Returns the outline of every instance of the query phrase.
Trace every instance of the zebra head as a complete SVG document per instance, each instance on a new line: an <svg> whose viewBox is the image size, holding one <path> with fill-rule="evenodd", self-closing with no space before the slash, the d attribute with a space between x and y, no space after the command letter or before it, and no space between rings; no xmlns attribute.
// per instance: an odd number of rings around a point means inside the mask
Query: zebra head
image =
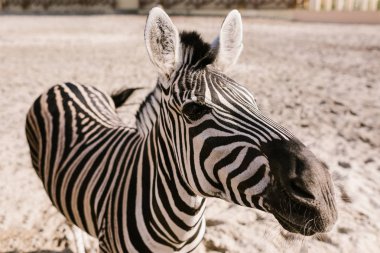
<svg viewBox="0 0 380 253"><path fill-rule="evenodd" d="M241 17L238 11L231 11L224 21L219 35L212 44L205 43L196 32L179 32L165 12L159 8L155 8L150 11L145 30L145 42L149 56L159 73L158 85L161 90L158 118L161 134L166 136L166 142L181 176L193 193L203 197L217 197L243 206L254 207L272 213L283 227L289 231L309 235L330 230L337 219L332 181L326 165L315 157L316 156L285 128L277 124L260 112L253 96L248 90L223 74L223 70L235 63L242 49L242 28Z"/></svg>

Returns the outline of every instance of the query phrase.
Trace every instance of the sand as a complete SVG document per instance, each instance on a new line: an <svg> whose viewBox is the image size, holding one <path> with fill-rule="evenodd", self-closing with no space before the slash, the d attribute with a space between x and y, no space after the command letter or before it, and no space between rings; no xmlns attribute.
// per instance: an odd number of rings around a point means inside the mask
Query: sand
<svg viewBox="0 0 380 253"><path fill-rule="evenodd" d="M206 216L208 228L203 242L209 252L377 252L380 248L380 62L380 26L318 24L248 19L244 19L244 51L238 63L230 72L230 76L254 92L260 108L268 115L289 128L321 158L328 164L333 174L339 206L339 219L332 232L317 237L305 238L282 231L279 225L271 215L218 200L209 199ZM24 130L25 115L29 107L37 96L49 87L59 82L70 81L93 85L109 93L123 87L148 87L134 96L132 102L119 110L125 120L133 122L132 117L138 103L155 83L156 75L145 51L143 40L144 16L110 16L0 16L0 200L0 252L75 252L72 233L64 219L52 206L39 180L31 166ZM174 17L173 21L181 29L198 29L210 42L217 33L222 21L221 17ZM96 240L90 240L90 247L96 247Z"/></svg>

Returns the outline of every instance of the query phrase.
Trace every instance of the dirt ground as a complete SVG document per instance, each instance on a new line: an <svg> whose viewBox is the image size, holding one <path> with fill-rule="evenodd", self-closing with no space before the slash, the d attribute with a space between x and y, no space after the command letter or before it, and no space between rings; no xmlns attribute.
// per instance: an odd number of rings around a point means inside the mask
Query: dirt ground
<svg viewBox="0 0 380 253"><path fill-rule="evenodd" d="M330 166L334 178L339 206L339 220L331 233L305 238L284 232L272 216L258 211L233 205L223 201L209 199L207 213L207 231L204 242L208 252L367 252L379 252L380 243L380 26L318 24L248 19L243 19L244 29L244 51L238 63L230 72L230 76L254 92L260 108L271 117L289 128L321 158ZM37 95L58 82L71 81L92 85L109 92L125 87L144 86L150 88L155 83L156 75L145 50L143 39L145 16L107 16L0 16L0 229L0 252L75 252L72 233L64 219L52 206L39 180L31 166L24 130L25 114ZM219 17L174 17L173 21L181 29L197 29L210 42L217 34L223 19ZM131 120L138 103L150 89L145 89L134 97L135 101L120 110L126 120ZM92 247L97 244L92 240Z"/></svg>

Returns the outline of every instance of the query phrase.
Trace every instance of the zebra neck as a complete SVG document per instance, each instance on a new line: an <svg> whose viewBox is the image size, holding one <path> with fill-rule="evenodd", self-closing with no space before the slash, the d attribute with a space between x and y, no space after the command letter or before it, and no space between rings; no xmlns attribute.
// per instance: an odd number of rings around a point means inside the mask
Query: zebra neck
<svg viewBox="0 0 380 253"><path fill-rule="evenodd" d="M205 229L204 215L205 203L205 199L194 194L186 184L178 167L178 163L173 149L167 141L166 133L161 132L162 128L156 126L145 138L145 143L142 167L143 170L149 170L151 191L150 203L152 214L150 224L154 224L156 235L166 244L175 249L182 252L187 252L194 248L199 244L203 237ZM146 175L149 173L141 173Z"/></svg>
<svg viewBox="0 0 380 253"><path fill-rule="evenodd" d="M159 170L154 184L152 200L152 205L160 207L154 210L156 217L160 217L156 222L161 225L162 231L159 236L178 250L184 247L194 248L202 239L204 234L205 228L204 214L205 206L205 199L201 197L188 195L182 188L178 186L179 182L174 176L174 180L170 180L163 170ZM188 252L191 250L184 250L183 252Z"/></svg>
<svg viewBox="0 0 380 253"><path fill-rule="evenodd" d="M142 170L142 185L149 186L150 190L149 198L143 199L150 208L150 214L145 216L150 218L147 229L153 233L156 242L159 241L158 245L154 243L149 248L157 248L156 253L164 245L181 252L189 252L201 242L205 231L204 213L205 205L205 199L194 194L184 179L179 167L180 164L170 141L170 131L167 126L166 122L160 122L160 107L162 91L159 83L153 90L141 105L136 115L136 124L138 131L143 139L143 151L140 169Z"/></svg>

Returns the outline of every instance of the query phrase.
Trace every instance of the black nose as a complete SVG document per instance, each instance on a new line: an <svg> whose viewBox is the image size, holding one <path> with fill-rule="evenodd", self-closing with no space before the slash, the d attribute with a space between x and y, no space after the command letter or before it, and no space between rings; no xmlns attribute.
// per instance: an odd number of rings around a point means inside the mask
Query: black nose
<svg viewBox="0 0 380 253"><path fill-rule="evenodd" d="M266 145L264 151L268 158L271 173L273 174L272 190L268 192L268 201L273 213L286 230L291 225L283 221L291 221L295 224L302 224L304 229L312 217L313 220L312 231L317 232L325 232L330 230L337 218L337 212L335 204L332 181L326 165L318 159L315 156L310 150L297 140L272 142ZM304 234L305 229L297 230L300 233Z"/></svg>
<svg viewBox="0 0 380 253"><path fill-rule="evenodd" d="M305 199L315 200L315 197L311 191L306 187L304 185L301 180L296 178L297 179L290 179L288 184L284 184L288 186L287 188L288 192L296 197L300 198Z"/></svg>
<svg viewBox="0 0 380 253"><path fill-rule="evenodd" d="M282 142L277 143L270 148L267 149L268 158L272 172L273 172L276 179L289 196L305 203L311 203L318 197L320 190L317 182L319 177L316 174L321 166L321 162L302 144L298 142L293 142L291 141L286 143Z"/></svg>

